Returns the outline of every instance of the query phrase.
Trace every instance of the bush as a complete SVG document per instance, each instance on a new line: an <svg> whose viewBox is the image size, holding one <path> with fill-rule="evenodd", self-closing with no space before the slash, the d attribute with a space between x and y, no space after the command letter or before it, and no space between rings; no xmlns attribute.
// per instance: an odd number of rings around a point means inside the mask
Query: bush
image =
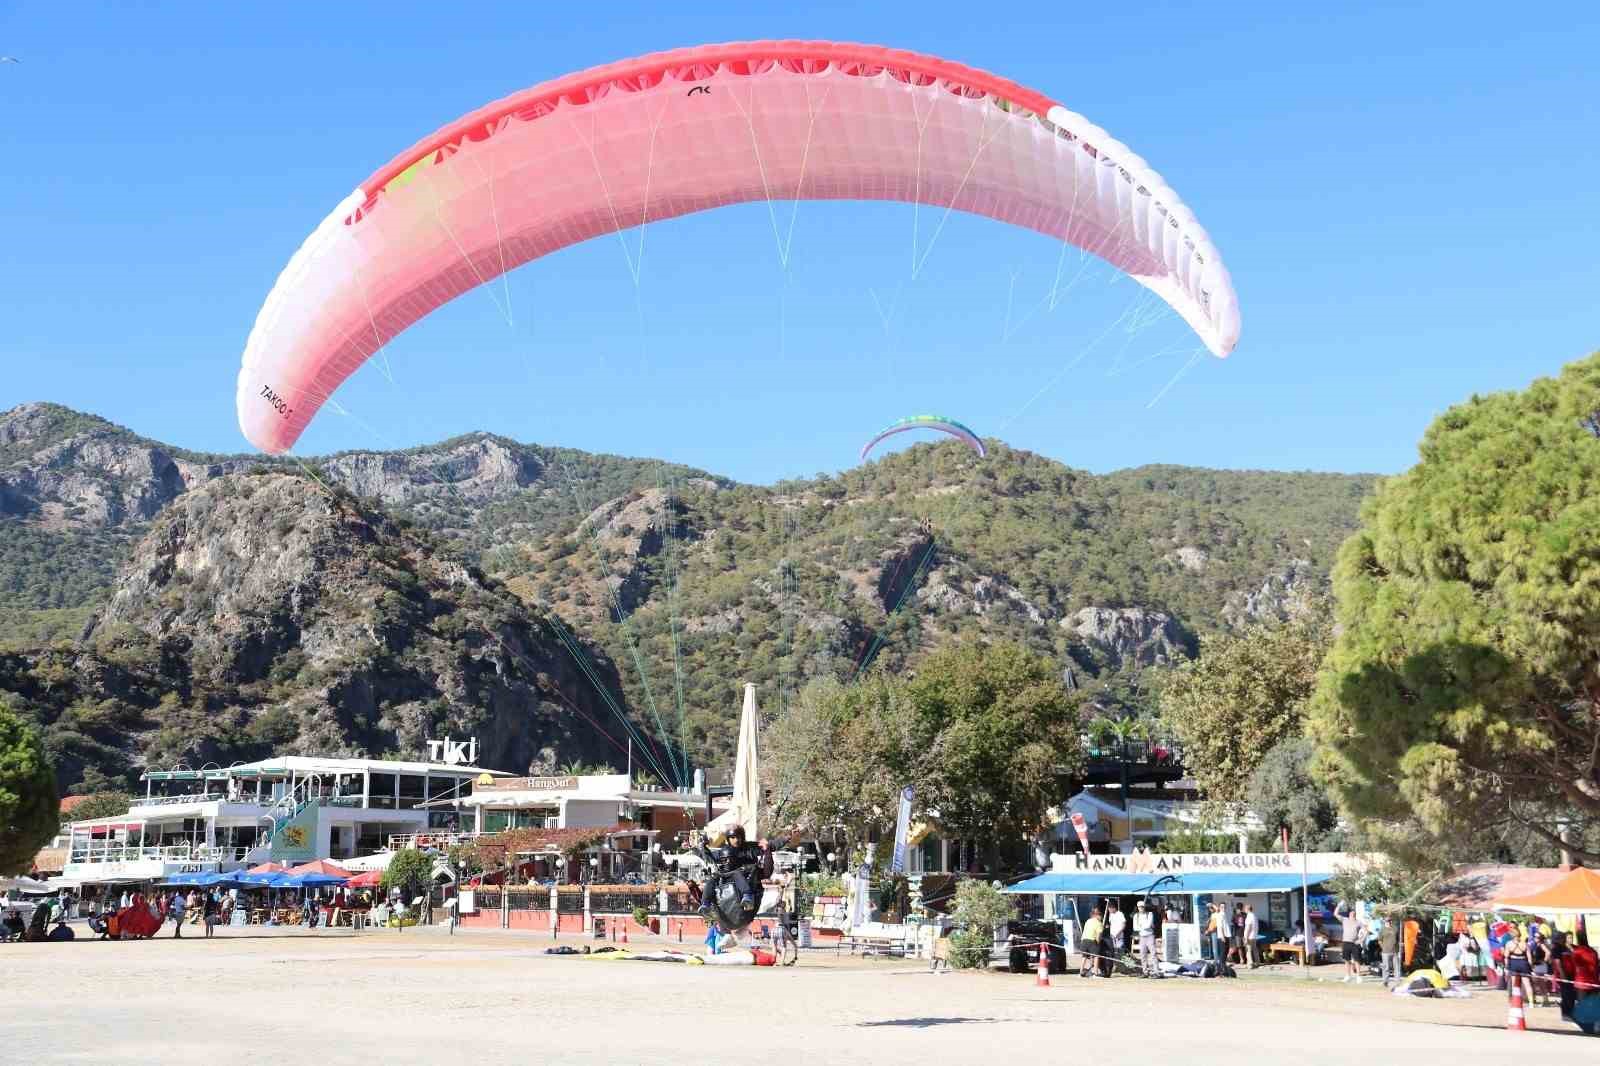
<svg viewBox="0 0 1600 1066"><path fill-rule="evenodd" d="M409 904L410 900L425 893L428 889L432 880L433 858L415 849L406 849L395 853L382 877L381 886L386 895L394 886L400 887L402 899Z"/></svg>
<svg viewBox="0 0 1600 1066"><path fill-rule="evenodd" d="M1017 914L1013 900L988 882L968 878L958 885L952 916L958 927L975 931L992 942L996 927L1011 920Z"/></svg>
<svg viewBox="0 0 1600 1066"><path fill-rule="evenodd" d="M975 969L987 967L993 945L992 936L976 929L964 929L956 932L950 937L948 960L951 967L955 969Z"/></svg>
<svg viewBox="0 0 1600 1066"><path fill-rule="evenodd" d="M649 911L643 906L637 905L632 908L631 916L634 922L641 926L648 927L649 919Z"/></svg>

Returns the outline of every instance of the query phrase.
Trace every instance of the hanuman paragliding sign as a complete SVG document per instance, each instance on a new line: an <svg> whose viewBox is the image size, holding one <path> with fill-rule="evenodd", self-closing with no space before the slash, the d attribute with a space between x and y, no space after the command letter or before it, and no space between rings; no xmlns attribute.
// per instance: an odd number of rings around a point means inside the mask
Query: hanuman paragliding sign
<svg viewBox="0 0 1600 1066"><path fill-rule="evenodd" d="M267 297L246 345L236 394L243 435L264 452L285 453L343 381L394 337L444 303L525 263L584 240L660 220L741 202L826 199L902 201L977 214L1053 236L1108 262L1170 305L1216 357L1229 355L1240 336L1238 304L1228 272L1205 231L1158 173L1109 133L1037 91L947 60L874 46L790 41L702 46L633 59L556 79L488 105L429 135L360 183L305 240Z"/></svg>

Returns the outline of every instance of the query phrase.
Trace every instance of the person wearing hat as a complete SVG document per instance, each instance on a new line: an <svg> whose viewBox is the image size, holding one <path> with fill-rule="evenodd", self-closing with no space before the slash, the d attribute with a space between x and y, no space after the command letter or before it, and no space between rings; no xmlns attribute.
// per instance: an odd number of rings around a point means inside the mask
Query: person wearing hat
<svg viewBox="0 0 1600 1066"><path fill-rule="evenodd" d="M1143 899L1137 901L1133 921L1133 929L1138 941L1138 952L1142 974L1147 977L1157 976L1159 972L1156 955L1154 915Z"/></svg>

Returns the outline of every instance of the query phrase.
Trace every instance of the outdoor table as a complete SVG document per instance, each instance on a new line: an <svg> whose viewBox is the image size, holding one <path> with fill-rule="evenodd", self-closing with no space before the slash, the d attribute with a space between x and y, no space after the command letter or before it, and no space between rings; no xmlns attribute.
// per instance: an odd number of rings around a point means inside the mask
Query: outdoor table
<svg viewBox="0 0 1600 1066"><path fill-rule="evenodd" d="M1303 965L1306 961L1306 953L1304 945L1297 945L1284 942L1279 942L1266 945L1270 956L1286 955L1295 956Z"/></svg>

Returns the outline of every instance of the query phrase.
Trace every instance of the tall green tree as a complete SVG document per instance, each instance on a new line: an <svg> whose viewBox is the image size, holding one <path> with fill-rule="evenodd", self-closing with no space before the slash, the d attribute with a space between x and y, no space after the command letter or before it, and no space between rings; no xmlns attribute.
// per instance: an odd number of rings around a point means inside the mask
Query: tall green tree
<svg viewBox="0 0 1600 1066"><path fill-rule="evenodd" d="M1600 815L1600 358L1598 353L1524 390L1475 398L1442 414L1426 432L1416 467L1386 482L1364 508L1362 529L1342 547L1333 577L1340 631L1322 674L1311 722L1321 748L1318 770L1351 814L1383 823L1413 818L1437 834L1459 826L1520 825L1555 846L1572 822L1573 851L1593 861L1600 853L1585 840Z"/></svg>
<svg viewBox="0 0 1600 1066"><path fill-rule="evenodd" d="M1294 736L1280 742L1266 753L1247 782L1244 804L1263 824L1270 839L1259 842L1271 848L1282 830L1287 828L1291 847L1300 851L1342 851L1347 835L1341 828L1338 807L1319 781L1314 780L1310 767L1317 745L1305 736Z"/></svg>
<svg viewBox="0 0 1600 1066"><path fill-rule="evenodd" d="M920 802L937 811L941 825L953 835L1003 841L1030 835L1042 825L1046 810L1061 800L1060 775L1076 770L1083 760L1079 738L1079 697L1065 689L1056 663L1013 642L971 642L948 646L919 661L904 686L914 714L913 741L921 786Z"/></svg>
<svg viewBox="0 0 1600 1066"><path fill-rule="evenodd" d="M1185 767L1211 800L1237 804L1245 799L1250 779L1269 749L1302 733L1309 700L1315 689L1318 669L1332 637L1325 606L1318 600L1306 600L1287 621L1275 626L1256 625L1237 635L1226 635L1203 643L1199 657L1180 666L1167 677L1160 690L1161 715L1183 745Z"/></svg>
<svg viewBox="0 0 1600 1066"><path fill-rule="evenodd" d="M119 791L94 792L71 810L70 817L74 822L126 814L135 801L131 794Z"/></svg>
<svg viewBox="0 0 1600 1066"><path fill-rule="evenodd" d="M876 673L850 685L823 678L808 684L766 731L763 766L770 817L780 828L801 828L824 840L840 839L851 859L874 831L881 833L895 822L898 792L916 772L909 762L911 712L898 683Z"/></svg>
<svg viewBox="0 0 1600 1066"><path fill-rule="evenodd" d="M37 731L0 702L0 875L22 874L28 871L38 850L50 840L58 829L59 797L54 772Z"/></svg>

